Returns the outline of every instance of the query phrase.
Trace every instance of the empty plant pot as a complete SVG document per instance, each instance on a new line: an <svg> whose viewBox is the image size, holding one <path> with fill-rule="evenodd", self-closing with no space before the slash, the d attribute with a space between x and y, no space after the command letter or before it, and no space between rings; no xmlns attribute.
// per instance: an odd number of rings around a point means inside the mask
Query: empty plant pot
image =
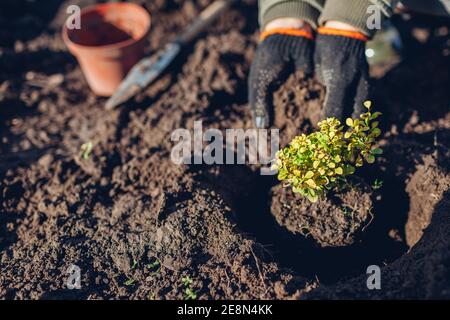
<svg viewBox="0 0 450 320"><path fill-rule="evenodd" d="M80 65L89 85L94 93L101 96L111 96L117 88L132 66L142 58L150 25L150 16L144 8L132 3L109 3L92 6L81 10L81 28L77 29L68 28L65 23L62 33L63 39L70 51L77 59Z"/></svg>

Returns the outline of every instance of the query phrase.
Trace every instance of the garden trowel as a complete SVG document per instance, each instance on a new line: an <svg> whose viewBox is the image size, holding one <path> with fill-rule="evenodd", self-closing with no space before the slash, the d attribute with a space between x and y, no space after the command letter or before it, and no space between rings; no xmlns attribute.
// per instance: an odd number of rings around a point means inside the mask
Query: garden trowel
<svg viewBox="0 0 450 320"><path fill-rule="evenodd" d="M236 0L217 0L211 4L201 12L198 18L189 26L187 30L151 57L144 58L133 67L122 82L115 93L110 97L105 106L107 110L111 110L120 104L125 102L137 94L151 83L161 74L180 52L182 48L188 44L206 28Z"/></svg>

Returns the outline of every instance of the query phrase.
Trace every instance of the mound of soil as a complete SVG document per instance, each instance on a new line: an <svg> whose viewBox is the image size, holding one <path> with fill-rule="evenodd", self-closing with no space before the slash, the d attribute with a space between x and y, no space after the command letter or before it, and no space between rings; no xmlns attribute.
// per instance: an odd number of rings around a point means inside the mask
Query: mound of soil
<svg viewBox="0 0 450 320"><path fill-rule="evenodd" d="M443 169L438 164L432 155L424 156L423 163L417 166L417 170L412 176L406 187L406 190L410 198L410 208L406 225L406 240L408 245L412 247L419 241L423 234L423 230L430 224L435 207L439 202L446 191L450 189L450 175L447 170ZM443 159L447 160L444 168L449 168L448 155Z"/></svg>
<svg viewBox="0 0 450 320"><path fill-rule="evenodd" d="M189 275L197 280L194 286L200 286L198 290L200 298L226 299L241 298L252 299L283 298L279 294L288 295L299 295L301 291L306 291L313 287L305 278L296 277L291 273L285 270L280 270L276 264L265 262L267 254L264 248L250 239L243 237L236 228L233 222L231 210L214 191L197 187L190 198L164 208L160 211L158 227L150 236L148 255L155 257L161 262L161 266L174 274L170 277L163 277L148 286L159 289L163 286L170 288L183 288L179 283L180 273ZM170 294L163 296L155 296L161 298L183 298L183 291L172 290Z"/></svg>
<svg viewBox="0 0 450 320"><path fill-rule="evenodd" d="M372 213L373 207L373 190L361 180L356 180L359 182L354 182L343 190L326 196L314 203L308 200L307 198L293 192L291 188L279 185L272 188L272 198L271 211L279 225L287 229L294 234L301 234L306 237L310 236L322 247L348 246L357 241L365 227L370 223L373 217Z"/></svg>
<svg viewBox="0 0 450 320"><path fill-rule="evenodd" d="M16 23L15 33L0 33L0 298L11 299L70 298L185 299L187 289L182 279L188 277L193 280L189 287L200 299L225 298L313 298L320 297L357 298L448 297L450 265L448 235L448 179L443 166L426 160L425 156L448 149L450 118L448 110L448 49L438 47L405 61L377 80L377 95L386 118L382 146L385 151L379 162L361 172L366 184L371 184L375 178L382 179L381 200L375 202L367 189L354 189L315 205L307 203L277 186L275 177L261 176L254 165L176 165L170 159L173 142L170 135L177 128L193 129L194 121L202 120L204 128L250 128L252 124L247 99L247 75L258 37L256 3L240 2L219 19L207 33L181 54L168 71L137 97L112 112L104 112L104 100L91 94L76 60L67 51L59 35L68 4L90 5L96 0L54 1L48 7L29 3L16 0L13 11L0 9L0 26ZM313 80L296 73L275 94L275 126L280 128L281 146L286 145L298 133L311 130L320 116L323 88ZM210 1L135 0L151 11L153 20L149 48L152 52L180 32ZM381 292L368 292L365 286L365 268L371 264L385 265ZM67 290L68 269L73 263L81 268L81 290ZM311 245L299 232L301 223L308 223L318 245ZM406 237L412 245L425 225L430 222L423 235L407 254ZM81 145L92 143L92 151L84 156ZM354 209L352 219L345 215L342 206ZM374 220L363 230L370 217L368 209L372 206Z"/></svg>

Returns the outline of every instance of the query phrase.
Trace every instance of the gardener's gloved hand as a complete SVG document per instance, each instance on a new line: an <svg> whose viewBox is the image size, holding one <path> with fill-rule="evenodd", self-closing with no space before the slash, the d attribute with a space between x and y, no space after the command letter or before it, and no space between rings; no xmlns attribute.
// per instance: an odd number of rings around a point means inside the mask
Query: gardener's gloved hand
<svg viewBox="0 0 450 320"><path fill-rule="evenodd" d="M302 70L307 74L313 73L313 41L312 30L309 25L298 19L293 20L289 18L282 18L282 23L277 25L277 20L273 20L274 24L269 23L261 35L261 41L257 48L251 67L248 86L249 90L249 100L252 111L253 120L257 128L268 128L273 120L273 108L272 99L274 91L288 75L296 70Z"/></svg>
<svg viewBox="0 0 450 320"><path fill-rule="evenodd" d="M369 77L368 72L369 68L365 54L365 46L367 39L365 35L349 28L348 30L342 29L330 28L328 22L324 27L320 27L317 31L315 54L315 71L318 78L326 88L326 94L324 106L324 117L335 117L342 120L346 117L351 116L356 117L363 113L363 102L369 98ZM342 27L341 23L336 22L336 26Z"/></svg>

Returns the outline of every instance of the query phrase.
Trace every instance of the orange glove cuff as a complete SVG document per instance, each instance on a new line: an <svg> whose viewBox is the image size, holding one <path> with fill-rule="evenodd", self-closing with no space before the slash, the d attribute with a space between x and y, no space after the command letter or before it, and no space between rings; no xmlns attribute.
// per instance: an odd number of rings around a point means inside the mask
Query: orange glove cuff
<svg viewBox="0 0 450 320"><path fill-rule="evenodd" d="M312 33L302 29L280 28L276 28L274 29L268 30L261 33L260 38L259 40L262 41L271 35L276 34L286 35L303 37L308 39L310 40L314 40L314 37Z"/></svg>
<svg viewBox="0 0 450 320"><path fill-rule="evenodd" d="M337 29L326 27L319 27L317 30L318 34L327 35L341 36L355 39L360 40L365 42L368 41L368 37L360 32L347 30Z"/></svg>

